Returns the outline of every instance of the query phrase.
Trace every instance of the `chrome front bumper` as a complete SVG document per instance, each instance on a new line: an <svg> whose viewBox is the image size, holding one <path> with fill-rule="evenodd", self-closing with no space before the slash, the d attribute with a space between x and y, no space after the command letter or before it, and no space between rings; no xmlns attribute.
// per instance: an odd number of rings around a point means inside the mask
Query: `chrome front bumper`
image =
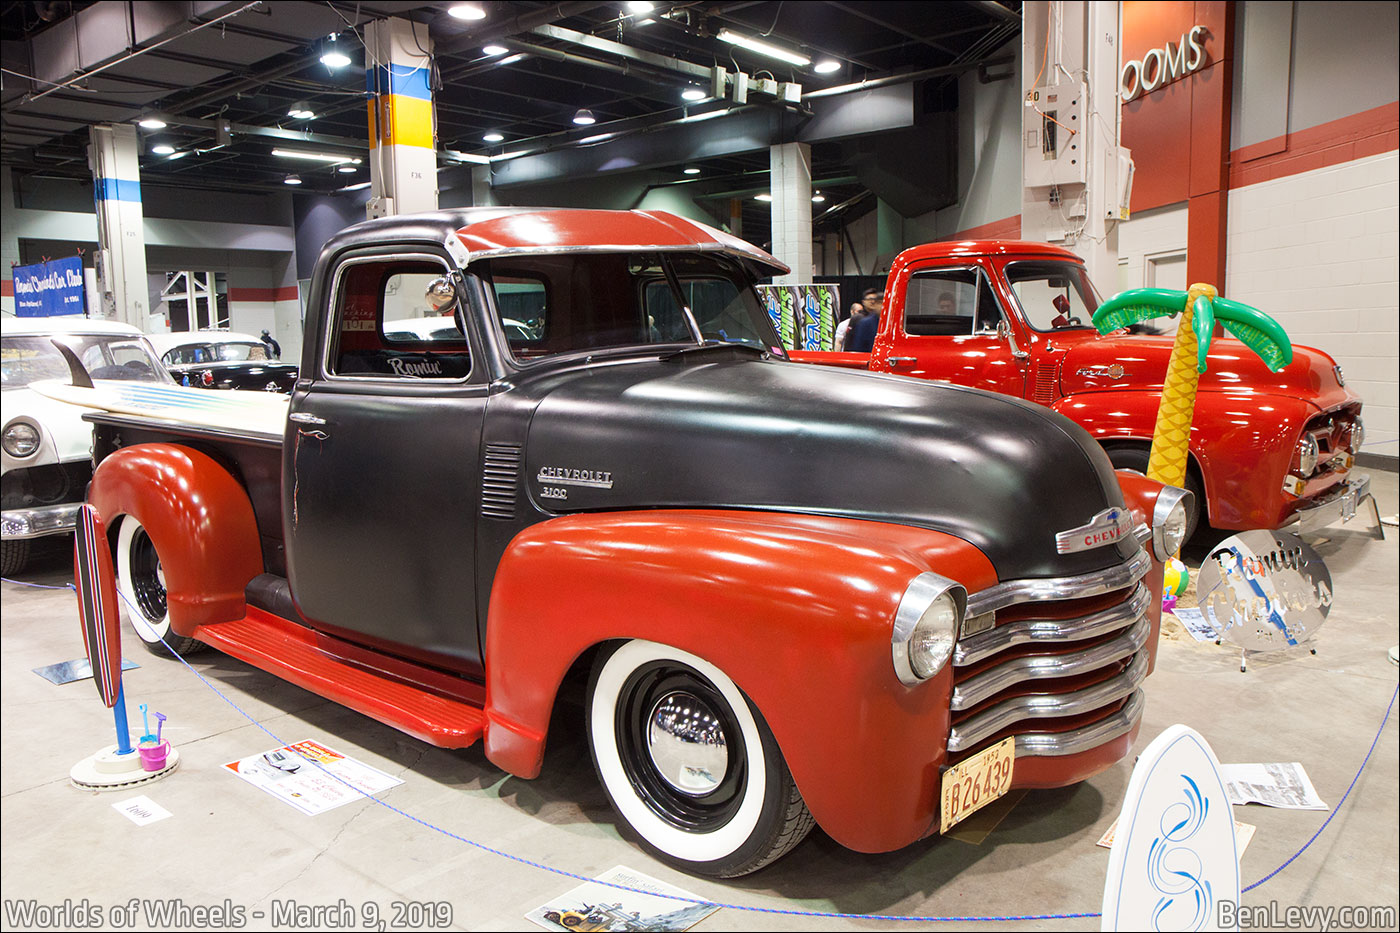
<svg viewBox="0 0 1400 933"><path fill-rule="evenodd" d="M26 539L70 532L75 528L77 515L81 502L27 509L4 510L0 518L0 537L7 539Z"/></svg>
<svg viewBox="0 0 1400 933"><path fill-rule="evenodd" d="M1361 474L1349 478L1342 484L1330 491L1323 497L1300 509L1281 528L1299 534L1310 533L1335 523L1349 521L1356 513L1359 506L1371 498L1370 487L1370 475Z"/></svg>

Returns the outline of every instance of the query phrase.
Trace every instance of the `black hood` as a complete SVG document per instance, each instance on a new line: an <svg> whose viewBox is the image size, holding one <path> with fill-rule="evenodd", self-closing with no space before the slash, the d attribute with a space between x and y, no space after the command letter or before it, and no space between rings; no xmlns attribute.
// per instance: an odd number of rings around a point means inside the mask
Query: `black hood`
<svg viewBox="0 0 1400 933"><path fill-rule="evenodd" d="M973 389L845 370L701 351L671 359L596 364L517 387L540 398L526 443L525 484L534 503L551 512L660 508L727 508L776 510L880 521L931 528L968 540L988 555L1001 580L1079 574L1121 563L1138 549L1133 539L1093 550L1063 555L1056 553L1056 533L1081 526L1109 506L1124 506L1122 494L1105 453L1081 427L1045 408ZM546 486L565 491L567 499L550 498Z"/></svg>

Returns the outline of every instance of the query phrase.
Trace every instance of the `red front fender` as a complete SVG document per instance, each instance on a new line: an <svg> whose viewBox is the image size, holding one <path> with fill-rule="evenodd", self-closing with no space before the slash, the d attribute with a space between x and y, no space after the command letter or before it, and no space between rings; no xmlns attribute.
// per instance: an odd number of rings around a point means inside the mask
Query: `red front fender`
<svg viewBox="0 0 1400 933"><path fill-rule="evenodd" d="M912 689L897 681L891 658L892 619L906 587L921 572L933 571L977 590L996 582L991 563L962 539L922 529L864 521L767 513L708 511L654 511L579 515L558 518L529 527L513 540L494 578L487 632L487 755L495 764L526 778L538 774L555 693L572 663L592 645L640 637L699 655L724 671L763 713L815 818L827 833L847 847L865 852L894 850L927 835L937 816L939 768L945 758L951 668Z"/></svg>
<svg viewBox="0 0 1400 933"><path fill-rule="evenodd" d="M235 478L212 458L192 449L171 444L153 443L121 448L98 465L87 496L109 529L117 529L119 516L133 515L145 528L162 559L172 632L190 638L198 626L240 619L245 615L244 588L263 568L257 526L247 493Z"/></svg>

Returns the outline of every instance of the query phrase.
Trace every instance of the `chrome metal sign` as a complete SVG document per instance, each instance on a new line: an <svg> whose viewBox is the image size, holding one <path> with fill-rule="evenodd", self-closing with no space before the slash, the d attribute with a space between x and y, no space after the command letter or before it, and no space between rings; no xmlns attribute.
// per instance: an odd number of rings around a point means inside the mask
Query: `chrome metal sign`
<svg viewBox="0 0 1400 933"><path fill-rule="evenodd" d="M1131 513L1125 508L1113 507L1098 513L1085 525L1057 533L1056 538L1057 552L1061 554L1073 553L1109 545L1130 534L1133 528Z"/></svg>
<svg viewBox="0 0 1400 933"><path fill-rule="evenodd" d="M1315 635L1327 617L1333 598L1331 575L1323 559L1299 537L1286 531L1244 531L1221 542L1203 563L1198 582L1198 602L1225 640L1250 651L1276 650L1300 645Z"/></svg>

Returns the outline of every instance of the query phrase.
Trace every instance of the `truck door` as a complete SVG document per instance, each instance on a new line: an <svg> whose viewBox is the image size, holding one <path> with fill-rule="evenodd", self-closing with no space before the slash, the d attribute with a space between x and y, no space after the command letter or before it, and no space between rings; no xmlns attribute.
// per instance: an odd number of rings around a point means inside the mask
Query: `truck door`
<svg viewBox="0 0 1400 933"><path fill-rule="evenodd" d="M299 610L316 628L394 653L472 673L482 669L475 605L475 528L479 497L480 442L489 381L460 304L471 299L452 280L447 258L427 253L349 255L334 266L313 370L293 397L284 460L284 509L290 587Z"/></svg>
<svg viewBox="0 0 1400 933"><path fill-rule="evenodd" d="M1002 322L1015 326L1005 315L985 273L977 264L964 267L913 268L904 283L902 301L896 304L893 341L886 362L890 372L974 387L1017 396L1024 395L1025 367L1023 360L1013 354L1010 342L997 334Z"/></svg>

